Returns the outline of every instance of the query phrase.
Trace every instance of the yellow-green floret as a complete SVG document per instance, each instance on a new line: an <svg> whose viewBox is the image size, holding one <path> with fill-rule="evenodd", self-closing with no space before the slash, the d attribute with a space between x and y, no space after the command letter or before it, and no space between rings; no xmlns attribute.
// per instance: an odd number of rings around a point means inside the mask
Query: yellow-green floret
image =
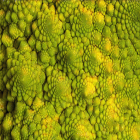
<svg viewBox="0 0 140 140"><path fill-rule="evenodd" d="M86 73L83 73L83 74L74 79L72 85L73 92L72 95L74 98L74 103L85 108L87 104L88 105L91 105L92 103L92 99L97 96L96 89L96 84L98 80L96 76L93 77Z"/></svg>
<svg viewBox="0 0 140 140"><path fill-rule="evenodd" d="M18 49L19 51L18 53L15 49L7 48L7 56L9 56L9 58L7 61L7 72L3 78L3 80L6 86L6 89L9 90L11 98L15 99L15 98L20 101L22 100L26 101L27 104L31 105L32 101L33 100L29 98L33 98L36 96L42 98L42 85L45 79L45 75L40 66L38 65L37 64L36 52L30 52L31 50L27 42L22 40ZM20 52L21 50L21 54Z"/></svg>
<svg viewBox="0 0 140 140"><path fill-rule="evenodd" d="M69 30L66 30L65 39L64 37L64 42L59 44L59 49L58 53L59 52L57 56L58 64L59 65L62 67L63 71L68 73L72 73L76 75L78 75L82 69L83 67L82 57L83 55L83 43L79 42L77 39L77 38L72 39L71 34Z"/></svg>
<svg viewBox="0 0 140 140"><path fill-rule="evenodd" d="M49 103L45 103L37 97L33 102L33 109L30 109L27 105L22 102L17 102L16 107L16 109L13 115L14 119L13 119L12 123L14 126L12 129L11 134L11 138L15 140L18 139L28 140L29 139L42 139L44 140L53 139L53 138L57 140L61 139L61 137L59 133L61 128L58 122L58 114L56 114L55 110L51 104ZM8 123L8 119L6 123L4 120L3 124ZM10 129L10 127L7 128Z"/></svg>
<svg viewBox="0 0 140 140"><path fill-rule="evenodd" d="M62 111L63 109L70 106L72 102L71 88L70 81L66 75L60 71L56 70L52 70L54 71L51 71L51 75L49 77L48 75L47 81L44 86L45 93L44 98L45 99L48 101L50 101L55 107L55 108L57 111L58 112Z"/></svg>
<svg viewBox="0 0 140 140"><path fill-rule="evenodd" d="M95 139L96 135L95 133L94 126L91 125L88 119L89 119L89 116L87 112L83 110L78 106L68 107L61 115L60 118L60 124L62 124L62 137L63 135L64 139L71 140L79 139L86 140L86 139L90 140Z"/></svg>

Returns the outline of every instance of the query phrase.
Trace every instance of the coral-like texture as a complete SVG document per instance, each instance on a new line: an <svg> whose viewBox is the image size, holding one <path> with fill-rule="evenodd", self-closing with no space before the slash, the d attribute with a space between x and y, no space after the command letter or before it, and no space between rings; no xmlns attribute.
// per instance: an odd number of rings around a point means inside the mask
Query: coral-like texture
<svg viewBox="0 0 140 140"><path fill-rule="evenodd" d="M136 140L140 139L140 2L137 0L0 0L0 140Z"/></svg>

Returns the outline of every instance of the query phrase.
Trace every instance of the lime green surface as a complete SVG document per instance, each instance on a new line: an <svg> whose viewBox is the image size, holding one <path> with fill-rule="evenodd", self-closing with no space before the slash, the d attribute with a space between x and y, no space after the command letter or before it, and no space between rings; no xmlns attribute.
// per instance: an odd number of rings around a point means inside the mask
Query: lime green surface
<svg viewBox="0 0 140 140"><path fill-rule="evenodd" d="M140 2L137 0L0 0L0 140L136 140L140 139Z"/></svg>

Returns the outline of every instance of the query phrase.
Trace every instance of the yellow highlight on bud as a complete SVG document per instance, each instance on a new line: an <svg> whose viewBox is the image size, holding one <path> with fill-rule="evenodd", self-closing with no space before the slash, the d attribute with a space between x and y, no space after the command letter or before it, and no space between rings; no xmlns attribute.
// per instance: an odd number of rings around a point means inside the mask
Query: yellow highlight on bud
<svg viewBox="0 0 140 140"><path fill-rule="evenodd" d="M135 127L133 128L132 129L132 136L134 140L138 140L140 137L139 133L138 132Z"/></svg>
<svg viewBox="0 0 140 140"><path fill-rule="evenodd" d="M109 52L110 50L111 52L111 42L108 38L106 39L105 50Z"/></svg>
<svg viewBox="0 0 140 140"><path fill-rule="evenodd" d="M93 77L88 77L85 79L86 87L85 85L85 90L84 95L85 93L85 97L88 97L92 98L95 92L95 85L97 82L97 77L95 76Z"/></svg>

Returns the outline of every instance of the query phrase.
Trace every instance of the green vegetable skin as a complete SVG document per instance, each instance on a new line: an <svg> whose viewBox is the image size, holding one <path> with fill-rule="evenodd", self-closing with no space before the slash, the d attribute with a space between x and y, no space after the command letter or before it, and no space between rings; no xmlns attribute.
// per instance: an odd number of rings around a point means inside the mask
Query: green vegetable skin
<svg viewBox="0 0 140 140"><path fill-rule="evenodd" d="M0 139L3 140L136 140L140 139L140 4L138 0L20 0L0 0Z"/></svg>

